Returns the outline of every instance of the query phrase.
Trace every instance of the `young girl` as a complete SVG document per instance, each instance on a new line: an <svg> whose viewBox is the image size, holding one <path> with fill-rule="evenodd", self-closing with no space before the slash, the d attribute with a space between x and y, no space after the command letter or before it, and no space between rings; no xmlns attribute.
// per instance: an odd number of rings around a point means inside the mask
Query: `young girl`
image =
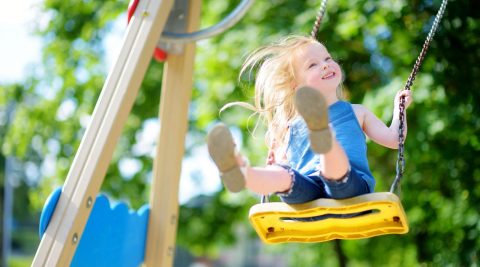
<svg viewBox="0 0 480 267"><path fill-rule="evenodd" d="M338 64L323 45L311 37L291 36L277 43L258 49L248 57L242 69L241 74L258 66L255 85L255 109L266 119L267 125L266 141L271 144L266 167L251 167L235 148L232 135L224 124L217 124L208 135L208 150L219 171L224 184L229 191L236 192L246 188L263 195L274 193L280 196L284 202L291 204L303 203L320 198L342 199L373 192L375 183L367 162L365 135L380 145L394 149L398 147L399 105L400 97L404 96L406 108L413 101L410 90L404 90L397 93L394 102L394 110L391 124L389 128L370 111L361 105L348 103L340 99L342 73Z"/></svg>

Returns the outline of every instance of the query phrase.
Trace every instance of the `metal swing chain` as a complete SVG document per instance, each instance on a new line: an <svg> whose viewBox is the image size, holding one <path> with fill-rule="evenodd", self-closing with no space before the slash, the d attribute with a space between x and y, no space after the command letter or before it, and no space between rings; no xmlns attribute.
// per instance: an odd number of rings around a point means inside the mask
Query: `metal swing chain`
<svg viewBox="0 0 480 267"><path fill-rule="evenodd" d="M315 20L313 28L311 32L311 37L316 38L314 39L318 40L317 35L319 31L320 25L324 15L326 8L327 0L322 0L319 10L317 13L316 20ZM261 198L261 203L268 203L269 201L269 195L262 195Z"/></svg>
<svg viewBox="0 0 480 267"><path fill-rule="evenodd" d="M326 10L327 0L322 0L320 7L315 20L313 28L311 32L311 37L316 38L314 39L318 40L318 34L321 22L324 16Z"/></svg>
<svg viewBox="0 0 480 267"><path fill-rule="evenodd" d="M404 144L405 138L404 134L405 124L405 98L401 97L399 105L399 134L398 141L399 139L398 155L396 165L396 176L389 191L393 193L397 188L403 176L405 167ZM412 71L407 80L405 86L405 90L410 90L414 80L423 61L430 44L437 29L440 21L443 16L448 0L442 0L442 3L437 13L429 33L424 43L420 54L415 63ZM327 0L322 0L311 34L313 38L317 39L320 25L325 13Z"/></svg>
<svg viewBox="0 0 480 267"><path fill-rule="evenodd" d="M399 137L398 156L396 164L396 176L391 186L390 191L392 194L398 187L400 192L399 185L404 173L405 166L404 145L405 138L404 134L405 122L405 97L401 97L399 105ZM419 56L416 61L412 71L405 85L404 90L410 90L414 80L423 61L430 44L437 29L446 7L448 0L442 0L442 3L437 13L432 26L428 35L424 43L421 51Z"/></svg>
<svg viewBox="0 0 480 267"><path fill-rule="evenodd" d="M397 188L403 176L405 167L404 144L405 138L404 134L405 124L405 98L401 97L399 105L399 134L398 141L399 139L398 155L396 165L396 176L389 191L393 193ZM405 90L411 90L411 88L428 49L430 44L437 29L440 21L443 16L448 0L442 0L442 3L437 13L432 26L424 43L421 51L415 63L412 71L407 80L405 86ZM318 39L318 34L321 22L324 16L326 8L327 0L322 0L311 34L312 38Z"/></svg>

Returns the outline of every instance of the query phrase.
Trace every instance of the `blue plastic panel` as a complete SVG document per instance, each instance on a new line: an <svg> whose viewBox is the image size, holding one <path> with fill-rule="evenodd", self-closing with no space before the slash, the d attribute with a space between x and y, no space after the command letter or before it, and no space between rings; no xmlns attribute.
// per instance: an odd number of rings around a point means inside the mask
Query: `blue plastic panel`
<svg viewBox="0 0 480 267"><path fill-rule="evenodd" d="M96 199L95 203L70 266L89 266L108 267L112 266L125 267L136 267L143 263L145 250L149 210L149 205L145 205L137 211L130 210L125 203L121 202L111 205L108 199L105 195L100 194ZM40 237L44 233L60 195L62 189L57 189L51 195L47 201L42 212L40 224Z"/></svg>

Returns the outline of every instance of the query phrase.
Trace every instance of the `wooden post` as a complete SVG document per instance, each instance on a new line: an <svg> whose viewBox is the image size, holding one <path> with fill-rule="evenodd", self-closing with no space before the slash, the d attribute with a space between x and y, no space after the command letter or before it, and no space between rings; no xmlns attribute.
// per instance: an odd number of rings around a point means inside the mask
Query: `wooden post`
<svg viewBox="0 0 480 267"><path fill-rule="evenodd" d="M130 111L147 68L151 59L154 48L163 29L173 4L173 0L151 0L149 1L141 1L128 27L126 37L119 56L105 83L93 114L91 122L82 140L66 179L62 193L48 227L41 241L33 262L31 266L69 266L82 234L84 228L103 180L122 129Z"/></svg>
<svg viewBox="0 0 480 267"><path fill-rule="evenodd" d="M150 198L151 207L149 221L145 262L147 267L164 267L173 265L178 214L178 200L179 182L181 171L181 165L184 154L185 138L188 127L188 109L192 92L195 49L195 43L186 45L183 55L169 55L164 70L160 108L160 122L161 126L154 165L154 174ZM187 23L187 31L193 31L199 28L201 0L189 1L189 11Z"/></svg>

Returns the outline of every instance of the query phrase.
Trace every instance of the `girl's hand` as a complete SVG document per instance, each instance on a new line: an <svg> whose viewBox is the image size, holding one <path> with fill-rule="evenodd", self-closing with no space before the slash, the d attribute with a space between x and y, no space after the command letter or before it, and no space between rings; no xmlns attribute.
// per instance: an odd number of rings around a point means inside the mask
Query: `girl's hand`
<svg viewBox="0 0 480 267"><path fill-rule="evenodd" d="M268 153L267 159L266 161L266 165L271 165L275 163L276 161L275 162L275 157L274 150L272 149L270 149Z"/></svg>
<svg viewBox="0 0 480 267"><path fill-rule="evenodd" d="M406 110L413 101L412 91L410 90L402 90L398 92L397 93L395 97L394 104L395 109L398 109L399 107L400 99L402 96L405 97L405 108Z"/></svg>
<svg viewBox="0 0 480 267"><path fill-rule="evenodd" d="M272 140L268 153L266 161L267 166L268 165L274 165L272 164L276 163L275 156L275 148L276 144L275 140Z"/></svg>

